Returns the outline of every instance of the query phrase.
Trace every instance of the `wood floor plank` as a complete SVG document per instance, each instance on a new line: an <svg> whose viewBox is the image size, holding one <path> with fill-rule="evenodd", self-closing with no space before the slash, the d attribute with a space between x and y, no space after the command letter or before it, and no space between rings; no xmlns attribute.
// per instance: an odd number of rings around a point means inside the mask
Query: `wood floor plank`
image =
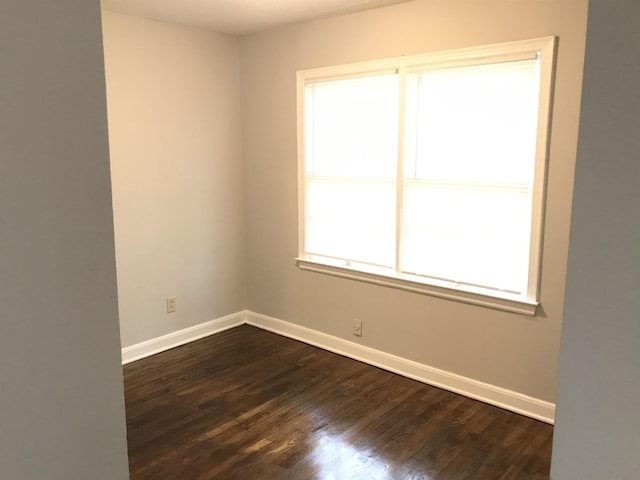
<svg viewBox="0 0 640 480"><path fill-rule="evenodd" d="M259 479L272 480L316 479L357 480L421 479L428 480L548 480L553 427L299 342L244 325L124 366L124 371L131 480Z"/></svg>

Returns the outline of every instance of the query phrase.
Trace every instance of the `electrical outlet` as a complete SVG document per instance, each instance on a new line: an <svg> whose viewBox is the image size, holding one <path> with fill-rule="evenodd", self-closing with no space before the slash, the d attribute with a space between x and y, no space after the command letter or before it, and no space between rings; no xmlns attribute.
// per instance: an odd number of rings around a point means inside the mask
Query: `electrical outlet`
<svg viewBox="0 0 640 480"><path fill-rule="evenodd" d="M176 298L174 297L168 297L166 300L166 309L167 313L174 313L176 310Z"/></svg>
<svg viewBox="0 0 640 480"><path fill-rule="evenodd" d="M361 337L362 335L362 320L355 318L353 320L353 335L356 336Z"/></svg>

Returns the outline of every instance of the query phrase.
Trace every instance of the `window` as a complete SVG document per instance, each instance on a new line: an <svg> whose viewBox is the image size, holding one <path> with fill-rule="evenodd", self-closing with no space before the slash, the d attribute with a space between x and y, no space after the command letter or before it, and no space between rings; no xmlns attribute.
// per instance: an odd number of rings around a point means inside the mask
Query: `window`
<svg viewBox="0 0 640 480"><path fill-rule="evenodd" d="M300 219L300 251L297 260L301 268L531 315L537 307L545 175L555 43L554 37L298 72Z"/></svg>

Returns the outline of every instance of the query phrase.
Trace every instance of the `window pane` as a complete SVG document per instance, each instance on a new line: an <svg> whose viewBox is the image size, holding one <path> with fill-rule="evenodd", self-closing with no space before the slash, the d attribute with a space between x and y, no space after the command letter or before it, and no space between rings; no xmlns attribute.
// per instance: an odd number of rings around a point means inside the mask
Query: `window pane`
<svg viewBox="0 0 640 480"><path fill-rule="evenodd" d="M520 293L525 290L527 277L529 238L529 202L527 189L499 190L469 188L414 182L407 182L405 194L405 210L401 262L403 271L450 281L511 291Z"/></svg>
<svg viewBox="0 0 640 480"><path fill-rule="evenodd" d="M528 270L531 218L531 185L535 160L539 78L537 59L499 64L450 68L409 74L407 81L404 212L400 267L402 271L461 283L505 290L518 293L526 291Z"/></svg>
<svg viewBox="0 0 640 480"><path fill-rule="evenodd" d="M306 86L305 93L305 154L307 174L327 176L345 176L371 178L395 178L396 174L399 90L398 83L398 75L393 74L317 83Z"/></svg>
<svg viewBox="0 0 640 480"><path fill-rule="evenodd" d="M367 182L356 179L338 180L324 177L308 177L307 182L307 224L306 247L307 253L376 265L392 267L394 260L395 226L395 184L393 180L380 180Z"/></svg>
<svg viewBox="0 0 640 480"><path fill-rule="evenodd" d="M444 69L412 74L407 79L407 143L405 153L406 176L415 178L444 179L496 182L529 183L534 169L539 79L536 59L516 62Z"/></svg>
<svg viewBox="0 0 640 480"><path fill-rule="evenodd" d="M398 75L393 74L326 82L314 83L305 88L306 233L306 253L350 261L392 267L395 255L395 180L397 167L399 99Z"/></svg>

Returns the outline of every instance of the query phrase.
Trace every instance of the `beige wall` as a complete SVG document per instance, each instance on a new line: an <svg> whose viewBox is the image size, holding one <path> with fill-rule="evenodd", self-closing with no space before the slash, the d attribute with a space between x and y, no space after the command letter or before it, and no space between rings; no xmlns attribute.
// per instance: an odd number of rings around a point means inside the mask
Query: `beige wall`
<svg viewBox="0 0 640 480"><path fill-rule="evenodd" d="M104 12L103 19L117 264L122 343L124 347L242 310L245 306L245 280L246 276L239 98L238 43L235 38L207 31ZM172 296L177 298L177 313L166 314L165 299Z"/></svg>
<svg viewBox="0 0 640 480"><path fill-rule="evenodd" d="M269 315L439 368L551 402L555 401L555 394L563 300L584 49L587 1L557 0L446 1L418 0L405 4L258 33L241 39L241 79L243 134L243 158L245 171L248 279L248 309ZM297 172L295 70L379 58L530 38L557 34L559 46L549 172L540 312L536 317L528 317L298 270L293 260L297 253ZM364 321L364 336L360 339L351 336L351 320L356 316Z"/></svg>
<svg viewBox="0 0 640 480"><path fill-rule="evenodd" d="M558 408L551 476L555 480L623 480L640 478L640 277L640 135L640 61L640 3L636 0L591 0L590 4L579 142L577 159L558 392Z"/></svg>
<svg viewBox="0 0 640 480"><path fill-rule="evenodd" d="M125 415L119 335L114 244L100 22L99 0L7 0L0 2L0 440L0 478L4 480L128 480Z"/></svg>

